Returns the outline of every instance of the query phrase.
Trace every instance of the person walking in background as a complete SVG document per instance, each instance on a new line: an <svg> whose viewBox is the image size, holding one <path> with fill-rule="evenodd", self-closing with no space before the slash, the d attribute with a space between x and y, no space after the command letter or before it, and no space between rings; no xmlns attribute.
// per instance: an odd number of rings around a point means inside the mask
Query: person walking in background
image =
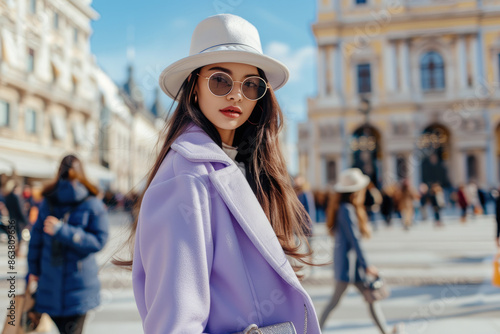
<svg viewBox="0 0 500 334"><path fill-rule="evenodd" d="M434 222L436 226L443 226L443 223L441 221L441 217L440 213L441 209L445 207L445 201L443 189L441 187L438 183L434 183L431 187L429 194L429 197L431 205L433 209L434 215Z"/></svg>
<svg viewBox="0 0 500 334"><path fill-rule="evenodd" d="M98 189L89 182L85 176L81 161L73 155L67 155L61 162L55 180L44 188L42 193L43 199L37 221L33 227L29 246L28 261L29 282L38 281L35 310L41 313L46 313L51 317L61 334L81 334L87 312L100 304L100 285L95 254L103 248L108 238L108 219L106 210L101 200L97 199Z"/></svg>
<svg viewBox="0 0 500 334"><path fill-rule="evenodd" d="M403 224L405 230L409 230L413 222L415 210L414 207L414 201L418 200L419 198L418 194L413 188L410 184L409 180L405 178L401 183L400 187L396 194L399 212L401 213Z"/></svg>
<svg viewBox="0 0 500 334"><path fill-rule="evenodd" d="M385 223L387 226L391 226L392 219L392 215L394 210L394 198L393 200L395 189L394 185L388 185L382 189L382 203L380 209L380 211L384 219Z"/></svg>
<svg viewBox="0 0 500 334"><path fill-rule="evenodd" d="M311 221L314 222L316 221L316 211L314 199L314 196L310 190L306 180L302 175L297 175L294 179L294 189L296 193L298 198L311 218Z"/></svg>
<svg viewBox="0 0 500 334"><path fill-rule="evenodd" d="M460 185L457 192L458 203L461 210L461 216L460 221L464 223L466 222L467 210L468 206L469 208L469 201L468 201L466 189L464 184L460 184Z"/></svg>
<svg viewBox="0 0 500 334"><path fill-rule="evenodd" d="M487 213L487 203L489 199L486 191L479 187L478 187L477 191L478 201L480 206L482 210L482 214L486 215Z"/></svg>
<svg viewBox="0 0 500 334"><path fill-rule="evenodd" d="M422 221L426 221L428 217L427 212L427 205L429 202L429 188L427 184L422 182L419 186L420 206L420 213Z"/></svg>
<svg viewBox="0 0 500 334"><path fill-rule="evenodd" d="M496 217L496 243L498 250L498 254L500 254L500 196L497 196L495 200L496 212L495 219Z"/></svg>
<svg viewBox="0 0 500 334"><path fill-rule="evenodd" d="M369 220L372 225L374 230L378 229L377 228L376 217L375 218L376 213L380 211L380 206L382 203L382 196L380 192L376 187L372 181L371 181L367 187L365 194L365 199L364 204Z"/></svg>
<svg viewBox="0 0 500 334"><path fill-rule="evenodd" d="M478 188L475 182L471 181L470 180L466 187L467 201L470 208L471 208L473 217L477 214L479 214L481 209L480 206L478 195Z"/></svg>
<svg viewBox="0 0 500 334"><path fill-rule="evenodd" d="M370 237L370 230L364 204L365 191L370 181L369 177L365 175L357 167L342 171L338 182L334 187L335 194L330 197L327 209L327 218L326 225L329 232L334 238L334 272L335 284L334 291L319 320L321 329L325 328L326 321L332 311L336 308L350 283L354 284L361 294L368 288L363 284L363 280L366 275L378 276L377 268L369 265L361 245L361 237ZM382 334L389 333L384 315L377 301L368 304L371 317ZM347 255L352 251L355 251L356 259L351 258Z"/></svg>
<svg viewBox="0 0 500 334"><path fill-rule="evenodd" d="M22 233L23 229L27 226L28 220L25 213L24 208L24 204L22 198L22 190L20 186L14 179L10 179L6 184L5 189L5 205L8 212L10 221L14 221L16 233L17 238L18 242L16 245L16 256L21 256L20 251L21 251Z"/></svg>
<svg viewBox="0 0 500 334"><path fill-rule="evenodd" d="M324 190L317 190L313 192L314 200L316 212L316 222L325 222L326 216L326 211L328 200L328 192Z"/></svg>
<svg viewBox="0 0 500 334"><path fill-rule="evenodd" d="M29 230L31 231L32 227L36 222L38 217L40 206L43 200L43 198L42 194L43 188L39 185L34 185L32 188L32 196L31 205L28 217L29 217Z"/></svg>
<svg viewBox="0 0 500 334"><path fill-rule="evenodd" d="M313 226L316 216L316 212L313 194L310 192L309 187L305 179L302 175L297 175L294 179L294 189L296 193L299 200L308 214L310 218L309 223L307 227L304 231L305 236L306 235L308 242L309 251L312 251L312 246Z"/></svg>

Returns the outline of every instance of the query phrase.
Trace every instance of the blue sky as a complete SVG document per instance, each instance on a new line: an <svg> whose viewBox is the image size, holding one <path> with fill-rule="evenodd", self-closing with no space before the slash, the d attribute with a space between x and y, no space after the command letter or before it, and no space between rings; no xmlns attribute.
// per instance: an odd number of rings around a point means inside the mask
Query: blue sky
<svg viewBox="0 0 500 334"><path fill-rule="evenodd" d="M316 0L289 1L279 0L264 1L260 0L205 0L164 1L156 0L141 1L93 0L92 7L99 13L100 18L92 24L91 48L101 68L120 86L126 79L126 69L130 59L134 62L136 81L141 87L149 106L152 102L159 75L164 68L175 61L188 55L191 35L197 23L209 16L224 12L241 16L256 26L259 31L264 52L286 64L290 68L291 76L287 85L278 91L277 95L289 128L288 140L292 143L296 143L296 123L306 120L307 110L307 98L316 95L316 48L311 26L316 16ZM289 166L290 172L295 173L297 169L295 158ZM166 107L170 106L171 101L164 95L163 100Z"/></svg>

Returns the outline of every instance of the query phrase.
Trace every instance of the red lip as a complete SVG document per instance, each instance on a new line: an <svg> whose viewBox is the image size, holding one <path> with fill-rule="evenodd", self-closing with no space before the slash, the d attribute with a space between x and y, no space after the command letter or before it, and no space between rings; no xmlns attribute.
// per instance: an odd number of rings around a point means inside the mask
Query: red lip
<svg viewBox="0 0 500 334"><path fill-rule="evenodd" d="M221 112L235 112L241 114L242 114L242 111L240 107L232 106L230 106L223 109L220 109Z"/></svg>

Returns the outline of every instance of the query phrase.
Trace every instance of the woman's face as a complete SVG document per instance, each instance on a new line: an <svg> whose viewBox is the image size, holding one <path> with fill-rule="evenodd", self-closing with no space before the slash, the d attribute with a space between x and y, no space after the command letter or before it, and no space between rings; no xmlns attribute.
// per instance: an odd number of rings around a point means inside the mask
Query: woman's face
<svg viewBox="0 0 500 334"><path fill-rule="evenodd" d="M239 63L218 63L204 66L200 71L194 93L197 94L197 98L200 109L205 116L218 130L223 142L232 146L235 130L247 121L258 101L253 101L246 98L241 91L241 82L250 76L259 76L257 68L253 66ZM224 96L215 96L208 88L208 79L214 72L222 72L227 74L231 77L234 82L232 91L228 94Z"/></svg>

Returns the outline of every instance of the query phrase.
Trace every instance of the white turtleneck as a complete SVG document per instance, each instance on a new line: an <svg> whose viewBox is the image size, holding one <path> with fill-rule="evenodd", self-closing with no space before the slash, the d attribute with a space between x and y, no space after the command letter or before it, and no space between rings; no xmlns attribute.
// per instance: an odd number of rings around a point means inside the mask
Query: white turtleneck
<svg viewBox="0 0 500 334"><path fill-rule="evenodd" d="M224 143L222 143L222 148L225 153L231 158L242 172L244 176L246 175L245 166L244 162L237 162L235 159L236 156L238 152L237 153L237 148L231 146Z"/></svg>

